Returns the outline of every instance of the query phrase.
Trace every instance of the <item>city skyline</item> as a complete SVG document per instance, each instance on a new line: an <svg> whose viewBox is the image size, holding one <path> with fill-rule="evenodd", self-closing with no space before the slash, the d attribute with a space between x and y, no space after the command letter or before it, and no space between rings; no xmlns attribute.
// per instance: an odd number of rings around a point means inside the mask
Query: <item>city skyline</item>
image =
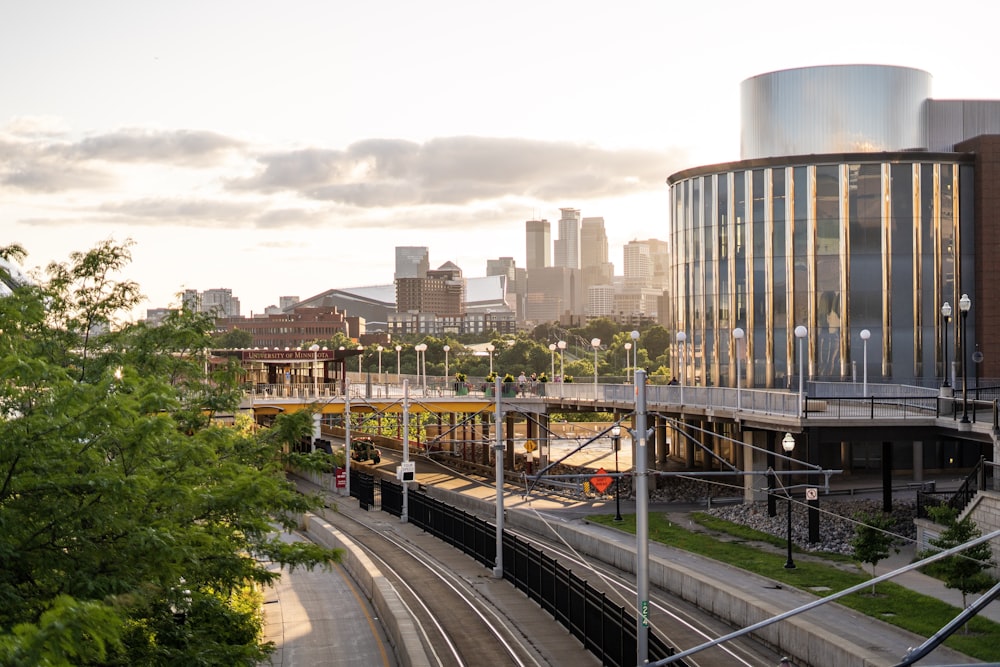
<svg viewBox="0 0 1000 667"><path fill-rule="evenodd" d="M992 71L991 26L1000 9L971 2L956 2L945 12L930 2L845 3L829 14L776 1L766 10L733 1L707 6L641 1L617 8L589 2L509 3L501 13L445 1L416 6L401 2L368 7L306 1L291 8L261 2L175 3L163 7L104 1L84 4L45 1L0 9L0 53L11 66L0 74L5 93L0 103L0 244L19 243L30 253L23 266L30 270L109 239L137 241L127 274L148 297L141 309L177 305L183 289L233 288L247 313L260 313L284 295L309 296L325 289L391 282L395 246L429 246L432 269L450 260L472 276L484 275L487 259L509 256L526 268L524 222L546 218L556 229L562 208L579 209L581 218L603 217L616 274L622 273L620 248L633 239L667 238L668 176L680 169L739 159L739 82L766 71L822 64L869 62L917 67L933 73L935 98L1000 98L1000 83ZM962 35L963 49L927 47L951 36ZM934 16L934 35L927 32L927 17Z"/></svg>

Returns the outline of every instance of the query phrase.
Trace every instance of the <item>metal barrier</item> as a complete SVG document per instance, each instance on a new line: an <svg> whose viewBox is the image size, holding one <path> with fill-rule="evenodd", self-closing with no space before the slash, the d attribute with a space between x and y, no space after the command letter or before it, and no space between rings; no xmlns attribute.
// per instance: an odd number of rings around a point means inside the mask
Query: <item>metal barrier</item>
<svg viewBox="0 0 1000 667"><path fill-rule="evenodd" d="M584 647L600 659L603 665L615 667L631 667L637 664L636 620L622 606L609 602L604 594L529 543L505 531L503 537L504 578L536 602L581 641ZM495 525L417 491L409 490L408 518L410 522L469 555L489 569L496 563ZM649 660L663 660L676 652L654 633L650 631L648 646ZM382 478L381 484L390 487L397 486Z"/></svg>

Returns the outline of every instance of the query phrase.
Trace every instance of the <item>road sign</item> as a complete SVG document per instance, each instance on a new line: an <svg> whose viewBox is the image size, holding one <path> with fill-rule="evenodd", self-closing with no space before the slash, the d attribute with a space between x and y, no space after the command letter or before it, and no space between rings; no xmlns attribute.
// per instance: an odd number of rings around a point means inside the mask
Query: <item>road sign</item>
<svg viewBox="0 0 1000 667"><path fill-rule="evenodd" d="M337 489L346 488L347 475L345 469L338 468L336 473L335 480L335 485Z"/></svg>
<svg viewBox="0 0 1000 667"><path fill-rule="evenodd" d="M810 487L806 489L806 501L813 501L818 499L818 489L814 487Z"/></svg>
<svg viewBox="0 0 1000 667"><path fill-rule="evenodd" d="M527 440L524 445L524 449L529 453L534 452L537 448L537 444L532 440Z"/></svg>
<svg viewBox="0 0 1000 667"><path fill-rule="evenodd" d="M612 483L613 479L609 476L607 474L603 467L599 469L597 474L590 479L592 484L600 493L604 493Z"/></svg>

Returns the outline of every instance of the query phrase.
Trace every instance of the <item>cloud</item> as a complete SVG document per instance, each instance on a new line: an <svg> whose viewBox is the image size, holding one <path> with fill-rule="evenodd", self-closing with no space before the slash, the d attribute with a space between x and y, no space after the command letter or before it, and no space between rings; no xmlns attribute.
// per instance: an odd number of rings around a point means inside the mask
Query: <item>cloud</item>
<svg viewBox="0 0 1000 667"><path fill-rule="evenodd" d="M158 131L139 129L124 129L112 133L90 137L65 147L63 153L68 157L81 160L100 160L112 162L124 162L169 163L185 165L208 165L219 163L225 152L243 147L242 142L216 133L190 130Z"/></svg>
<svg viewBox="0 0 1000 667"><path fill-rule="evenodd" d="M189 130L161 131L125 129L76 141L67 141L50 129L55 126L52 120L36 119L9 123L5 128L6 138L0 135L0 184L25 191L46 193L74 190L95 190L111 188L120 181L113 172L117 165L138 163L193 167L210 167L221 163L231 151L243 147L241 142L215 133Z"/></svg>
<svg viewBox="0 0 1000 667"><path fill-rule="evenodd" d="M479 137L450 137L431 140L423 144L402 140L375 139L358 142L343 150L308 149L260 155L257 175L228 182L232 190L254 190L266 193L291 191L307 198L363 207L382 207L438 204L459 205L510 196L544 199L589 199L628 194L664 187L665 176L686 164L684 154L634 149L616 150L578 144L519 139Z"/></svg>

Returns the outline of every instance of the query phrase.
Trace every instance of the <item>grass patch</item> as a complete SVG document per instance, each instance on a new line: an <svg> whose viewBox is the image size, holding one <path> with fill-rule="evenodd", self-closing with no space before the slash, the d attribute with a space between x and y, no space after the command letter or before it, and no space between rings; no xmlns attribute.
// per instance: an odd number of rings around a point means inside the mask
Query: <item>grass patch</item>
<svg viewBox="0 0 1000 667"><path fill-rule="evenodd" d="M828 596L867 581L871 578L859 570L845 569L841 563L852 560L841 555L810 553L811 558L796 560L796 569L784 569L785 553L769 553L751 545L722 540L711 534L690 530L667 519L664 514L649 514L649 536L650 540L720 561L822 597ZM863 614L928 638L955 617L960 610L937 599L920 594L891 582L877 584L877 596L870 596L870 588L838 599L837 603ZM1000 662L1000 624L977 616L967 624L969 635L960 630L945 642L947 646L974 658L988 662ZM785 540L706 515L709 520L702 524L702 517L698 517L699 526L741 539L785 546ZM624 522L615 522L610 514L587 517L591 522L635 533L635 515L623 515ZM829 591L817 595L812 587L828 587Z"/></svg>

